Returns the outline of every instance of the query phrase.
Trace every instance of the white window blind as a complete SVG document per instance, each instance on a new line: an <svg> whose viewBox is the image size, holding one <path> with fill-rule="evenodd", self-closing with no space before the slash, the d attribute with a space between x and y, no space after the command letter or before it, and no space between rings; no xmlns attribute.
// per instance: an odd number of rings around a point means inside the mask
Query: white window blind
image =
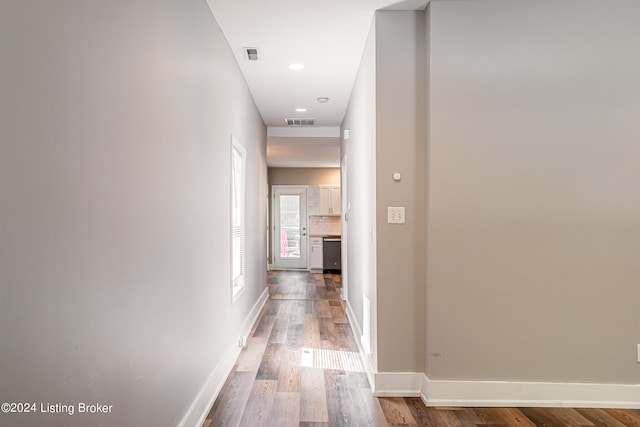
<svg viewBox="0 0 640 427"><path fill-rule="evenodd" d="M244 289L245 283L245 247L246 243L245 220L245 198L246 176L246 150L240 145L236 139L232 137L231 160L231 247L232 300Z"/></svg>

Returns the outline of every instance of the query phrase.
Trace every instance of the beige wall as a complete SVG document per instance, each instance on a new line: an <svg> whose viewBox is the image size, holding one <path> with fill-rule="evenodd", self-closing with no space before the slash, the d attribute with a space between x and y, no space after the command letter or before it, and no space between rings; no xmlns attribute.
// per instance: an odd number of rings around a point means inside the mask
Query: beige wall
<svg viewBox="0 0 640 427"><path fill-rule="evenodd" d="M376 372L424 372L425 320L424 287L425 230L426 104L426 22L424 12L378 11L375 16L345 120L342 127L350 132L350 139L342 143L342 152L349 160L348 199L351 203L348 232L349 291L348 298L355 316L356 332L366 336L365 328L371 331L371 362ZM404 225L386 224L388 206L404 206L407 220ZM366 313L365 297L371 301L371 313ZM396 171L402 175L400 183L391 179Z"/></svg>
<svg viewBox="0 0 640 427"><path fill-rule="evenodd" d="M374 293L371 324L373 368L379 372L425 372L431 380L636 384L640 379L636 357L639 321L634 304L640 299L638 254L640 201L636 115L640 93L640 58L634 53L640 39L640 4L626 0L604 5L596 0L527 3L498 0L453 2L433 0L422 18L407 18L412 12L377 12L342 129L351 131L350 139L342 142L342 155L349 157L348 197L352 206L349 227L349 304L353 309L357 334L366 328L364 299ZM386 206L407 206L407 225L396 228L386 224ZM389 179L396 170L404 176L399 184ZM376 207L376 217L364 212L372 201ZM422 105L421 94L427 93L428 105ZM422 57L430 66L421 70ZM376 181L370 183L373 164ZM376 224L374 233L368 225L371 220ZM377 266L373 274L366 265Z"/></svg>
<svg viewBox="0 0 640 427"><path fill-rule="evenodd" d="M229 47L205 2L193 0L144 0L97 3L80 1L30 2L8 0L0 3L0 129L0 367L0 402L100 403L113 405L113 413L100 415L34 414L0 414L0 425L42 425L89 426L177 425L194 402L204 412L208 396L196 401L199 391L230 348L237 343L240 326L266 286L266 130ZM247 290L233 306L230 301L230 134L248 149Z"/></svg>
<svg viewBox="0 0 640 427"><path fill-rule="evenodd" d="M424 12L406 11L381 11L376 13L376 147L377 273L378 366L379 372L424 372L424 336L425 312L424 308L425 210L425 197L424 190L426 159L425 143L426 93L425 23ZM389 206L405 206L406 224L387 224L387 210ZM392 178L394 173L401 173L401 180L397 182Z"/></svg>
<svg viewBox="0 0 640 427"><path fill-rule="evenodd" d="M323 184L340 185L340 168L276 168L270 167L268 170L269 185L319 185Z"/></svg>
<svg viewBox="0 0 640 427"><path fill-rule="evenodd" d="M636 53L640 42L640 3L633 1L568 0L561 2L515 2L504 0L431 2L430 205L428 239L428 376L432 379L577 382L637 384L640 379L635 345L640 341L637 303L640 299L640 185L638 131L640 56Z"/></svg>

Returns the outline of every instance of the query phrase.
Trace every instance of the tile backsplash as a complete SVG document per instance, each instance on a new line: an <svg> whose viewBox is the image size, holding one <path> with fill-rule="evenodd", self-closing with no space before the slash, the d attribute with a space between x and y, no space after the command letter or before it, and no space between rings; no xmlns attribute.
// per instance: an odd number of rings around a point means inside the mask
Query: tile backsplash
<svg viewBox="0 0 640 427"><path fill-rule="evenodd" d="M317 216L309 216L309 233L312 234L341 235L341 218L338 216Z"/></svg>

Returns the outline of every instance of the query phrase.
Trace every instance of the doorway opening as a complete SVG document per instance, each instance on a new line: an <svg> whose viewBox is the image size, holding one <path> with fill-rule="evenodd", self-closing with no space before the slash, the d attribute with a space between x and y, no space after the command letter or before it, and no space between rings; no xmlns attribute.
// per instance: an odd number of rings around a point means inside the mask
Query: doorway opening
<svg viewBox="0 0 640 427"><path fill-rule="evenodd" d="M273 196L273 216L274 220L273 235L273 257L274 269L308 269L307 244L307 188L303 186L273 186L272 190Z"/></svg>

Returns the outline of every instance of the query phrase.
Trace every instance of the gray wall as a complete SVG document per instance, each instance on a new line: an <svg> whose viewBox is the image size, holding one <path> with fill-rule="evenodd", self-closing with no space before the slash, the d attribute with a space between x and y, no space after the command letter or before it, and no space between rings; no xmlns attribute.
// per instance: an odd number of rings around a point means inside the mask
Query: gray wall
<svg viewBox="0 0 640 427"><path fill-rule="evenodd" d="M640 3L633 1L568 0L561 2L515 2L504 0L431 2L430 209L428 241L428 376L433 379L501 380L638 384L640 377L636 355L640 323L637 304L640 298L640 186L638 128L640 105L640 26Z"/></svg>
<svg viewBox="0 0 640 427"><path fill-rule="evenodd" d="M138 425L174 426L183 417L211 373L237 339L239 327L265 287L266 130L226 42L205 2L192 0L143 0L100 3L66 0L48 3L7 0L0 7L0 130L0 343L0 402L101 403L114 405L110 415L0 415L1 425L129 426ZM248 289L234 305L230 304L229 198L230 136L232 132L248 151Z"/></svg>

